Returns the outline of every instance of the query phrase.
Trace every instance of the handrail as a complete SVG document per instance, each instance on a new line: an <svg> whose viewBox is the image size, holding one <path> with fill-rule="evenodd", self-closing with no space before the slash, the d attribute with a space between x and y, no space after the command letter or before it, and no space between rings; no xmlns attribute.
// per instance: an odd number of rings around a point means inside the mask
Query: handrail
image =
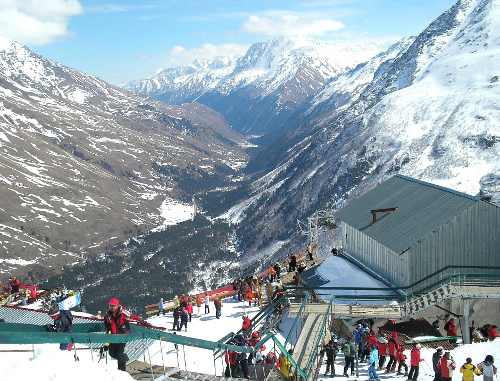
<svg viewBox="0 0 500 381"><path fill-rule="evenodd" d="M116 334L108 335L104 330L95 332L96 324L73 324L74 328L80 331L72 333L68 332L46 332L44 326L28 324L2 323L0 326L0 344L40 344L70 342L87 344L92 343L123 343L140 340L147 339L159 340L177 344L212 350L234 350L239 352L252 353L252 349L228 344L220 340L216 342L181 335L177 335L150 328L134 326L130 334ZM85 332L85 328L92 330Z"/></svg>
<svg viewBox="0 0 500 381"><path fill-rule="evenodd" d="M285 342L284 347L287 345L296 326L299 320L301 319L302 313L309 298L309 295L305 294L307 295L304 295L304 298L298 313L290 330L286 338Z"/></svg>
<svg viewBox="0 0 500 381"><path fill-rule="evenodd" d="M307 380L307 377L303 370L301 369L292 357L285 348L279 341L275 336L274 334L268 334L270 335L266 336L266 341L271 338L276 345L287 358L290 362L291 364L297 371L304 380Z"/></svg>
<svg viewBox="0 0 500 381"><path fill-rule="evenodd" d="M323 321L322 321L320 330L320 334L319 334L314 347L314 355L310 357L308 363L306 367L306 372L308 376L310 376L312 371L313 371L313 364L316 359L318 355L317 350L320 346L320 342L323 338L328 318L329 318L332 305L334 299L332 298L329 303L326 311L323 317Z"/></svg>

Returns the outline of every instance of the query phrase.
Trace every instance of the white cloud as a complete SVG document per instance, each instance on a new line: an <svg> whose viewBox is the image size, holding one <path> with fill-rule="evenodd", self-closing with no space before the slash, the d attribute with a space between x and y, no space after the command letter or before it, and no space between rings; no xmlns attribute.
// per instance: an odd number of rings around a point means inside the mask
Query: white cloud
<svg viewBox="0 0 500 381"><path fill-rule="evenodd" d="M262 35L267 37L286 36L322 36L326 33L344 28L344 25L340 22L335 20L291 13L279 13L266 16L251 15L243 24L242 28L245 33Z"/></svg>
<svg viewBox="0 0 500 381"><path fill-rule="evenodd" d="M23 44L30 45L44 45L65 37L70 34L67 28L70 18L73 16L83 13L83 8L78 0L2 0L0 3L0 34Z"/></svg>
<svg viewBox="0 0 500 381"><path fill-rule="evenodd" d="M217 45L209 44L205 44L202 46L190 49L180 46L174 46L171 50L161 54L163 63L161 63L167 67L174 67L193 62L194 60L202 58L207 59L211 59L222 56L235 56L244 54L248 49L250 45L233 44L230 43L226 44Z"/></svg>

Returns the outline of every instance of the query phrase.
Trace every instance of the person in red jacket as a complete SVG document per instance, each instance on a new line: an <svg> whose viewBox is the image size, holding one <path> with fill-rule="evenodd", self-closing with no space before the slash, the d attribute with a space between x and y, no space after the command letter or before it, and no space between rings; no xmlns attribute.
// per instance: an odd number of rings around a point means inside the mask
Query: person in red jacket
<svg viewBox="0 0 500 381"><path fill-rule="evenodd" d="M420 353L421 345L417 343L416 347L411 350L410 361L410 366L411 364L410 371L408 376L408 380L413 380L413 381L417 380L419 373L419 365L423 360Z"/></svg>
<svg viewBox="0 0 500 381"><path fill-rule="evenodd" d="M132 314L123 308L117 299L111 299L109 303L109 309L104 318L104 323L106 330L109 334L128 334L130 331L130 320L140 321L141 318ZM118 361L118 369L126 372L126 362L128 361L128 357L125 353L126 342L122 343L111 343L108 348L110 356Z"/></svg>
<svg viewBox="0 0 500 381"><path fill-rule="evenodd" d="M246 336L250 334L251 330L251 321L248 316L249 315L244 314L242 318L243 319L242 328L244 336Z"/></svg>
<svg viewBox="0 0 500 381"><path fill-rule="evenodd" d="M405 348L403 345L402 347L398 347L396 355L396 357L398 364L397 374L400 375L402 374L401 371L404 366L404 370L405 368L404 376L408 376L408 367L406 363L406 359L407 359L406 355L404 354Z"/></svg>
<svg viewBox="0 0 500 381"><path fill-rule="evenodd" d="M452 318L446 323L446 327L447 335L450 336L457 336L456 324L455 323L453 318ZM450 342L451 344L455 345L456 343L456 339L451 339Z"/></svg>
<svg viewBox="0 0 500 381"><path fill-rule="evenodd" d="M487 338L491 340L493 340L498 337L500 337L500 336L496 330L496 326L494 325L488 325L487 330Z"/></svg>
<svg viewBox="0 0 500 381"><path fill-rule="evenodd" d="M438 363L438 367L441 371L442 379L444 381L451 381L452 377L452 373L455 368L456 368L456 364L451 355L450 352L445 352L445 353L442 358Z"/></svg>
<svg viewBox="0 0 500 381"><path fill-rule="evenodd" d="M380 337L377 343L377 346L379 354L379 365L378 369L383 369L384 367L385 362L387 354L387 341L384 337Z"/></svg>
<svg viewBox="0 0 500 381"><path fill-rule="evenodd" d="M393 331L391 339L389 339L388 344L388 350L390 358L389 362L386 369L386 373L393 372L394 372L396 364L396 354L399 347L399 345L397 341L397 333Z"/></svg>

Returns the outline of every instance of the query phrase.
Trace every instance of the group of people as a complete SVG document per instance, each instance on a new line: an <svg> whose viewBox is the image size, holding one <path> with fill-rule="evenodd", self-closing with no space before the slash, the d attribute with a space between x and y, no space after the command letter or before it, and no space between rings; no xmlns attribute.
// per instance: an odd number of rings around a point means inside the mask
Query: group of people
<svg viewBox="0 0 500 381"><path fill-rule="evenodd" d="M472 359L468 357L465 363L460 367L460 371L462 374L463 381L474 381L474 375L483 375L484 381L493 381L493 377L497 374L497 370L494 364L494 359L492 355L487 355L484 360L476 366L472 364ZM438 347L432 357L433 370L435 374L434 381L451 381L453 373L457 366L455 361L449 351L443 353L443 347Z"/></svg>
<svg viewBox="0 0 500 381"><path fill-rule="evenodd" d="M256 307L260 299L260 295L259 288L260 284L256 276L249 276L249 277L237 279L233 281L232 285L233 289L233 300L245 301L249 303L249 307L253 303Z"/></svg>
<svg viewBox="0 0 500 381"><path fill-rule="evenodd" d="M408 381L416 381L419 376L420 365L423 360L420 352L422 344L417 344L411 349L409 369L406 362L405 347L399 344L397 332L393 332L388 340L379 333L378 338L370 326L359 324L353 331L352 339L346 340L333 335L330 341L322 347L320 354L326 356L326 370L325 375L335 376L335 368L334 363L337 355L340 351L344 356L343 376L349 377L348 370L351 376L355 375L355 363L367 363L369 377L372 381L380 379L376 370L380 370L390 373L406 376ZM467 358L465 363L460 367L460 371L463 375L463 381L474 381L474 375L484 375L484 381L492 381L497 372L492 355L488 355L481 363L476 366L472 364L472 358ZM433 355L432 360L435 376L434 381L451 381L453 372L457 367L450 351L444 352L440 346ZM385 369L384 366L387 356L389 360Z"/></svg>

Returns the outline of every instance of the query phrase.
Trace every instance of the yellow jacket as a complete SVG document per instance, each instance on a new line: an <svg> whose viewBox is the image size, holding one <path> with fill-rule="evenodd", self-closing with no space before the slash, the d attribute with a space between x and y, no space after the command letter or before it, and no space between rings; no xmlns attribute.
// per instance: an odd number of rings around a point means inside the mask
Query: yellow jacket
<svg viewBox="0 0 500 381"><path fill-rule="evenodd" d="M474 374L479 375L481 375L481 372L474 365L469 363L465 363L460 369L460 371L463 375L462 379L464 380L462 381L474 381Z"/></svg>
<svg viewBox="0 0 500 381"><path fill-rule="evenodd" d="M291 364L290 360L285 356L287 355L281 355L279 360L280 364L280 370L282 374L286 377L289 377L293 375L293 373L291 370Z"/></svg>

